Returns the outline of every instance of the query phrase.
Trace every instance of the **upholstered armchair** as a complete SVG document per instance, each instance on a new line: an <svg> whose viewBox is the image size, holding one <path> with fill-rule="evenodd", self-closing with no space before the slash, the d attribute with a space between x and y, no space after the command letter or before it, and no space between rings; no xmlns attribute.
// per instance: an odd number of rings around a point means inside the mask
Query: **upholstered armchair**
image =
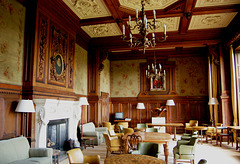
<svg viewBox="0 0 240 164"><path fill-rule="evenodd" d="M81 152L80 148L74 148L76 149L72 149L67 152L68 157L69 161L70 164L79 163L83 163L96 164L100 164L100 155L83 155L82 150Z"/></svg>
<svg viewBox="0 0 240 164"><path fill-rule="evenodd" d="M194 163L195 153L195 149L198 139L194 137L192 137L189 141L187 140L179 140L177 141L177 145L175 146L173 150L174 158L175 162L179 159L188 159L192 161L192 163Z"/></svg>
<svg viewBox="0 0 240 164"><path fill-rule="evenodd" d="M192 127L197 126L198 126L198 120L191 120L187 123L185 123L185 133L188 131L192 131Z"/></svg>
<svg viewBox="0 0 240 164"><path fill-rule="evenodd" d="M123 128L123 133L125 134L130 133L134 133L134 129L132 128Z"/></svg>
<svg viewBox="0 0 240 164"><path fill-rule="evenodd" d="M119 125L122 125L123 128L128 128L129 126L128 122L118 122L117 124L116 131L119 132L120 132Z"/></svg>
<svg viewBox="0 0 240 164"><path fill-rule="evenodd" d="M125 134L123 133L115 133L115 131L113 130L108 130L110 137L115 137L116 136L120 138Z"/></svg>
<svg viewBox="0 0 240 164"><path fill-rule="evenodd" d="M97 145L98 145L104 142L103 133L105 133L103 132L108 133L108 128L106 127L100 127L96 128L93 122L88 122L90 123L83 124L83 136L94 137L94 144ZM81 129L81 126L80 127Z"/></svg>
<svg viewBox="0 0 240 164"><path fill-rule="evenodd" d="M131 154L149 155L151 156L158 157L158 156L160 153L159 148L159 144L155 143L147 142L139 142L137 148L137 150L135 150L131 151Z"/></svg>
<svg viewBox="0 0 240 164"><path fill-rule="evenodd" d="M109 131L110 130L114 130L115 126L116 125L112 125L111 122L103 122L103 127L107 127Z"/></svg>
<svg viewBox="0 0 240 164"><path fill-rule="evenodd" d="M123 143L122 139L116 136L112 137L109 137L111 136L107 133L103 133L103 134L106 144L107 147L106 148L107 150L106 157L109 157L111 153L116 152L116 151L122 153L123 149Z"/></svg>
<svg viewBox="0 0 240 164"><path fill-rule="evenodd" d="M144 131L149 132L158 132L158 128L146 128L146 130Z"/></svg>
<svg viewBox="0 0 240 164"><path fill-rule="evenodd" d="M181 140L189 140L193 137L197 138L198 136L198 131L193 131L192 134L189 134L185 133L181 136Z"/></svg>
<svg viewBox="0 0 240 164"><path fill-rule="evenodd" d="M216 123L215 125L217 126L215 127L207 127L207 131L205 132L206 138L206 142L208 142L208 137L210 137L211 141L211 145L212 143L213 138L215 138L217 137L217 133L221 133L221 129L217 129L216 127L222 127L224 125L221 123Z"/></svg>

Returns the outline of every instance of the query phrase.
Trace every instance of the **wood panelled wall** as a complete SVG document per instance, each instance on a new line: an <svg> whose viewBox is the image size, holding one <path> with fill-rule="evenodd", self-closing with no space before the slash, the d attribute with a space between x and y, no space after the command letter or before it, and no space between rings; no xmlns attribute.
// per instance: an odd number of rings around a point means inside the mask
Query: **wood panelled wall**
<svg viewBox="0 0 240 164"><path fill-rule="evenodd" d="M208 98L206 97L175 97L173 98L174 100L176 105L171 107L167 107L167 112L165 112L162 116L166 118L166 122L171 123L182 123L189 122L189 120L194 119L198 120L200 124L205 123L209 124L209 114L208 107L207 102L208 104ZM136 123L140 123L140 116L141 118L141 122L144 123L151 123L152 119L151 121L152 116L151 109L165 105L167 99L161 98L153 100L151 99L147 99L141 100L145 105L146 109L142 110L137 110L136 107L138 102L141 102L136 98L111 98L112 106L111 104L110 113L110 121L114 123L114 113L117 112L123 112L124 114L124 118L131 118L131 127L136 127ZM183 128L178 128L178 132L183 132ZM169 128L168 131L172 132L172 128Z"/></svg>

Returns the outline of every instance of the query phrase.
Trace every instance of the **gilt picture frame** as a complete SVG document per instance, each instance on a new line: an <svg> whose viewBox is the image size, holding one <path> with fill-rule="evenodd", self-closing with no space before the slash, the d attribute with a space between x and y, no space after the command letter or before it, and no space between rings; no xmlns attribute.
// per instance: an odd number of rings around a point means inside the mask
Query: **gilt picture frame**
<svg viewBox="0 0 240 164"><path fill-rule="evenodd" d="M155 76L150 76L150 91L166 91L166 76L164 75L160 75L159 79L156 79Z"/></svg>

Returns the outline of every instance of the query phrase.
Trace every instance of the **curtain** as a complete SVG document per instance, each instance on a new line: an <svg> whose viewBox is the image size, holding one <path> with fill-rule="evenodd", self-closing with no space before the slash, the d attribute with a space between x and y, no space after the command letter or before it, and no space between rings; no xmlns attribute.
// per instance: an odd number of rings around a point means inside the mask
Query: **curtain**
<svg viewBox="0 0 240 164"><path fill-rule="evenodd" d="M233 125L237 125L238 124L237 113L237 100L236 91L237 93L236 86L236 80L235 61L233 49L231 44L230 47L230 65L231 69L230 67L231 73L231 90L232 106L234 120L233 121Z"/></svg>

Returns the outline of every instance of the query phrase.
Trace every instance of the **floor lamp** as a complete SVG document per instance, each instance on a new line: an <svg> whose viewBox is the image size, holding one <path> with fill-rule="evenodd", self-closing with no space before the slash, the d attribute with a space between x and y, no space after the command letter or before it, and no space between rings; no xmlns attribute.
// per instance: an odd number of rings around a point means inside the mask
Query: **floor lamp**
<svg viewBox="0 0 240 164"><path fill-rule="evenodd" d="M27 133L28 126L27 117L27 113L33 113L35 112L34 105L32 100L19 100L19 102L15 111L15 112L19 112L24 113L24 122L22 128L23 126L22 135L26 137L27 137L28 134Z"/></svg>
<svg viewBox="0 0 240 164"><path fill-rule="evenodd" d="M80 97L79 99L79 103L81 107L81 130L80 128L81 132L81 143L80 141L81 148L83 145L83 141L82 143L83 139L82 141L83 133L83 111L82 106L85 105L89 105L89 104L86 97Z"/></svg>
<svg viewBox="0 0 240 164"><path fill-rule="evenodd" d="M136 109L139 109L140 111L140 124L141 122L141 110L144 109L145 109L144 103L138 103Z"/></svg>
<svg viewBox="0 0 240 164"><path fill-rule="evenodd" d="M220 104L219 103L217 99L217 98L212 97L212 98L209 99L209 101L208 105L212 105L212 106ZM215 115L214 110L213 108L212 112L213 110L212 114L213 114L212 118L211 122L212 120L212 126L215 126L215 117L214 119Z"/></svg>

